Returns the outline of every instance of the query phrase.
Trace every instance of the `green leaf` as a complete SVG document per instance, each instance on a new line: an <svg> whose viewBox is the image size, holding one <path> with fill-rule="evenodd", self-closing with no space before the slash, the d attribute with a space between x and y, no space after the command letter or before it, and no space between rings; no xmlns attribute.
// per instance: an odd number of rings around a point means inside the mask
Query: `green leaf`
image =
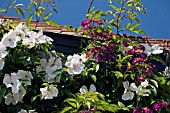
<svg viewBox="0 0 170 113"><path fill-rule="evenodd" d="M5 12L6 10L2 8L0 8L0 12Z"/></svg>
<svg viewBox="0 0 170 113"><path fill-rule="evenodd" d="M26 26L29 27L30 27L30 23L32 19L32 14L30 14L27 19L26 22Z"/></svg>
<svg viewBox="0 0 170 113"><path fill-rule="evenodd" d="M96 72L98 72L100 65L98 63L96 66L96 70L95 68Z"/></svg>
<svg viewBox="0 0 170 113"><path fill-rule="evenodd" d="M119 9L114 5L110 5L110 7L111 7L117 11L119 11Z"/></svg>
<svg viewBox="0 0 170 113"><path fill-rule="evenodd" d="M136 27L140 25L141 24L136 23L134 24L132 24L129 29L130 30L132 30Z"/></svg>
<svg viewBox="0 0 170 113"><path fill-rule="evenodd" d="M72 106L72 107L77 108L77 106L78 102L74 99L72 98L68 98L63 101L66 102Z"/></svg>
<svg viewBox="0 0 170 113"><path fill-rule="evenodd" d="M53 13L49 13L44 16L44 20L45 20L51 16L52 14Z"/></svg>
<svg viewBox="0 0 170 113"><path fill-rule="evenodd" d="M90 75L90 76L93 80L95 83L97 79L95 75Z"/></svg>
<svg viewBox="0 0 170 113"><path fill-rule="evenodd" d="M150 81L153 83L156 88L158 88L158 82L152 79Z"/></svg>
<svg viewBox="0 0 170 113"><path fill-rule="evenodd" d="M56 27L60 27L59 26L55 21L51 20L45 20L45 21L48 25L52 25Z"/></svg>
<svg viewBox="0 0 170 113"><path fill-rule="evenodd" d="M74 108L70 107L66 107L59 113L69 113L67 112L73 109Z"/></svg>
<svg viewBox="0 0 170 113"><path fill-rule="evenodd" d="M112 72L116 74L114 75L118 78L121 77L122 79L123 75L120 71L114 71Z"/></svg>
<svg viewBox="0 0 170 113"><path fill-rule="evenodd" d="M31 102L33 102L38 98L36 97L41 97L41 93L40 95L33 96L31 100Z"/></svg>
<svg viewBox="0 0 170 113"><path fill-rule="evenodd" d="M126 106L121 102L119 100L118 103L119 107L123 107L122 108Z"/></svg>
<svg viewBox="0 0 170 113"><path fill-rule="evenodd" d="M18 4L14 6L19 7L23 6L23 4L22 4Z"/></svg>
<svg viewBox="0 0 170 113"><path fill-rule="evenodd" d="M92 14L91 13L87 13L89 14L86 14L87 19L88 18L92 18Z"/></svg>
<svg viewBox="0 0 170 113"><path fill-rule="evenodd" d="M125 61L134 55L128 55L124 57L123 57L121 61L121 62Z"/></svg>
<svg viewBox="0 0 170 113"><path fill-rule="evenodd" d="M21 17L24 17L24 12L19 8L17 8L19 13L23 16Z"/></svg>

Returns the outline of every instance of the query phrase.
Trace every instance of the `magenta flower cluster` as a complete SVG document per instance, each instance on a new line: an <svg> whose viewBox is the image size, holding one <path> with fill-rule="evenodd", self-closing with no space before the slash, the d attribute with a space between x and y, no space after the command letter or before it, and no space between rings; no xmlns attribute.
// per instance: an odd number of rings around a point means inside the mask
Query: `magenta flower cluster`
<svg viewBox="0 0 170 113"><path fill-rule="evenodd" d="M95 22L97 25L103 25L103 24L102 20L97 20L89 19L85 19L87 20L83 20L81 23L82 26L84 30L86 30L90 28L92 27L90 26L94 26Z"/></svg>
<svg viewBox="0 0 170 113"><path fill-rule="evenodd" d="M162 108L166 108L167 107L167 103L165 102L155 102L153 105L153 109L149 109L148 107L142 107L141 109L139 108L135 108L133 109L133 113L154 113L162 109Z"/></svg>
<svg viewBox="0 0 170 113"><path fill-rule="evenodd" d="M90 48L89 52L86 53L86 57L89 57L90 54L92 54L92 56L95 60L96 59L97 62L102 61L107 61L114 62L115 58L114 60L114 53L113 46L114 48L114 43L111 43L107 45L102 45L99 47Z"/></svg>
<svg viewBox="0 0 170 113"><path fill-rule="evenodd" d="M143 52L145 49L146 48L142 45L138 45L140 46L134 46L133 49L130 50L126 53L129 55L133 55L130 59L129 57L129 62L131 62L131 64L135 65L137 63L146 63L148 64L148 67L145 68L145 73L151 75L153 73L151 69L152 67L153 69L157 67L155 65L151 63L147 63L148 61L147 60L147 54L143 53ZM128 46L126 43L122 43L124 44L125 47L125 45L126 44L126 46Z"/></svg>

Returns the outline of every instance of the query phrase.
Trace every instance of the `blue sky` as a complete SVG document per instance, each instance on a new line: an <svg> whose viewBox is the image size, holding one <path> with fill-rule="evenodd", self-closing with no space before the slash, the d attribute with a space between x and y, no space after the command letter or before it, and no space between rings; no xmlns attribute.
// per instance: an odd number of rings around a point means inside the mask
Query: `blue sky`
<svg viewBox="0 0 170 113"><path fill-rule="evenodd" d="M169 14L170 8L170 0L140 0L143 2L144 6L147 10L147 14L145 15L141 15L139 18L141 22L141 24L140 28L141 28L146 32L147 36L152 37L150 38L155 38L170 39L170 12ZM69 25L75 27L76 27L80 26L80 22L87 17L85 17L91 0L56 0L57 4L57 6L58 14L53 14L51 18L49 18L55 21L60 25ZM108 10L108 4L107 0L95 0L95 1L93 5L96 9ZM16 16L14 12L12 11L8 13L7 16ZM18 0L19 3L23 3L23 1L25 2L25 4L29 2L29 0L23 0ZM2 2L1 1L5 1L4 0L0 0L0 5L0 7L5 7L5 4Z"/></svg>

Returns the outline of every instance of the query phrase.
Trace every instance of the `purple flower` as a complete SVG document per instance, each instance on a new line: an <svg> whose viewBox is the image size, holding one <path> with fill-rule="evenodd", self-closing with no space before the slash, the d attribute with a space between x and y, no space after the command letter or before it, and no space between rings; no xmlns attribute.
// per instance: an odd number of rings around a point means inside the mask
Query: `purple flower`
<svg viewBox="0 0 170 113"><path fill-rule="evenodd" d="M90 26L88 25L84 25L83 28L85 30L90 28Z"/></svg>
<svg viewBox="0 0 170 113"><path fill-rule="evenodd" d="M140 63L145 61L141 58L136 58L132 61L135 63Z"/></svg>
<svg viewBox="0 0 170 113"><path fill-rule="evenodd" d="M97 54L93 56L94 60L95 58L97 62L101 61L102 59L102 55L101 54Z"/></svg>
<svg viewBox="0 0 170 113"><path fill-rule="evenodd" d="M92 108L92 111L97 111L99 109L97 108Z"/></svg>
<svg viewBox="0 0 170 113"><path fill-rule="evenodd" d="M141 52L140 57L144 59L147 58L147 54L143 53L142 54Z"/></svg>
<svg viewBox="0 0 170 113"><path fill-rule="evenodd" d="M103 25L103 24L102 20L97 20L97 22L96 20L97 24L102 25Z"/></svg>
<svg viewBox="0 0 170 113"><path fill-rule="evenodd" d="M151 69L150 68L146 68L146 73L149 73L151 75L153 73Z"/></svg>
<svg viewBox="0 0 170 113"><path fill-rule="evenodd" d="M128 71L132 68L134 67L131 65L129 66L127 66L126 71Z"/></svg>
<svg viewBox="0 0 170 113"><path fill-rule="evenodd" d="M144 50L146 48L142 45L139 45L139 49Z"/></svg>
<svg viewBox="0 0 170 113"><path fill-rule="evenodd" d="M109 38L109 34L106 32L102 32L102 34L104 37L105 38Z"/></svg>
<svg viewBox="0 0 170 113"><path fill-rule="evenodd" d="M121 43L126 47L128 47L130 45L126 42Z"/></svg>
<svg viewBox="0 0 170 113"><path fill-rule="evenodd" d="M144 113L154 113L154 111L150 109L148 109L144 111L146 112Z"/></svg>
<svg viewBox="0 0 170 113"><path fill-rule="evenodd" d="M144 82L145 80L145 78L143 77L139 77L137 78L138 82Z"/></svg>
<svg viewBox="0 0 170 113"><path fill-rule="evenodd" d="M114 47L114 43L111 43L107 46L111 47Z"/></svg>
<svg viewBox="0 0 170 113"><path fill-rule="evenodd" d="M157 111L158 111L163 107L161 103L159 102L155 102L153 105L154 109Z"/></svg>
<svg viewBox="0 0 170 113"><path fill-rule="evenodd" d="M140 108L134 108L133 111L133 113L141 113L141 112Z"/></svg>
<svg viewBox="0 0 170 113"><path fill-rule="evenodd" d="M83 20L81 23L81 24L83 27L88 24L93 20L91 19L85 19L87 20Z"/></svg>
<svg viewBox="0 0 170 113"><path fill-rule="evenodd" d="M156 68L156 65L152 64L153 63L149 63L147 64L153 68Z"/></svg>
<svg viewBox="0 0 170 113"><path fill-rule="evenodd" d="M127 54L130 55L134 53L134 50L132 49L128 51Z"/></svg>
<svg viewBox="0 0 170 113"><path fill-rule="evenodd" d="M105 46L101 46L100 49L101 52L105 52L107 49L107 47Z"/></svg>
<svg viewBox="0 0 170 113"><path fill-rule="evenodd" d="M167 103L165 102L161 102L161 104L163 107L167 107Z"/></svg>

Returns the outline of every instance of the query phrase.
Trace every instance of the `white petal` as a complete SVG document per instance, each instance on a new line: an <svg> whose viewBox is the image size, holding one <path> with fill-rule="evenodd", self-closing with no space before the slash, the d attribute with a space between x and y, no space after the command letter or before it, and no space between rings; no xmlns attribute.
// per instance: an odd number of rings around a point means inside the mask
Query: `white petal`
<svg viewBox="0 0 170 113"><path fill-rule="evenodd" d="M137 89L137 85L136 87L135 83L131 83L130 88L131 91L136 91Z"/></svg>
<svg viewBox="0 0 170 113"><path fill-rule="evenodd" d="M129 89L129 83L130 82L126 81L124 83L123 81L123 86L125 89Z"/></svg>
<svg viewBox="0 0 170 113"><path fill-rule="evenodd" d="M87 87L84 85L79 89L81 90L79 90L82 95L86 94L88 91Z"/></svg>
<svg viewBox="0 0 170 113"><path fill-rule="evenodd" d="M8 105L11 103L12 103L13 95L10 93L8 93L5 97L5 104Z"/></svg>
<svg viewBox="0 0 170 113"><path fill-rule="evenodd" d="M96 92L96 88L94 84L91 84L90 87L89 91Z"/></svg>

